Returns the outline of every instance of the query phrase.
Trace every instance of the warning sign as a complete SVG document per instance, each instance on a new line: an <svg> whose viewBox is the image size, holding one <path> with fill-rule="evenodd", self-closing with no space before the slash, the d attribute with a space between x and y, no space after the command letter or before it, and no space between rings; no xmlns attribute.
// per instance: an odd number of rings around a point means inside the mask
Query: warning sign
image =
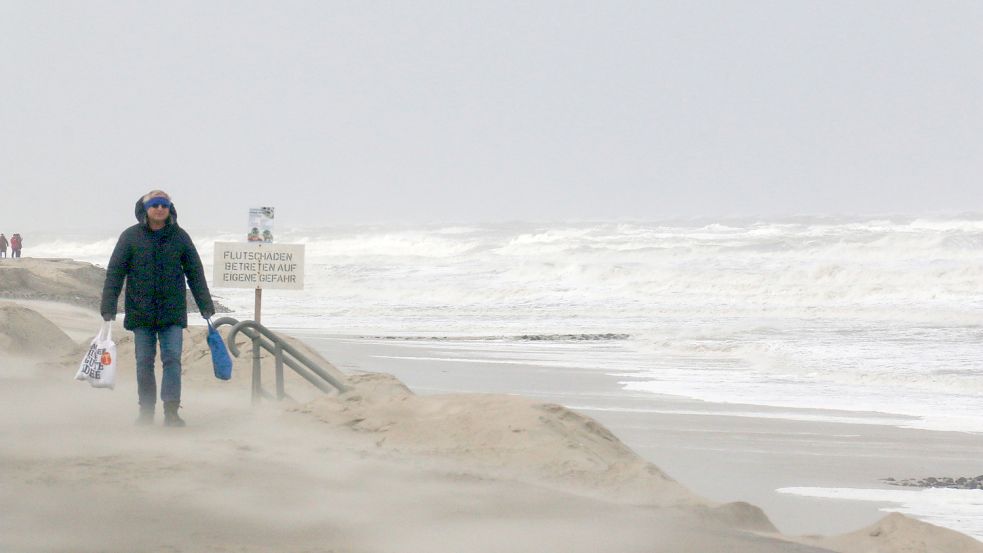
<svg viewBox="0 0 983 553"><path fill-rule="evenodd" d="M212 287L221 288L299 289L303 289L304 273L304 244L279 244L255 242L249 243L227 242L215 242L215 249Z"/></svg>

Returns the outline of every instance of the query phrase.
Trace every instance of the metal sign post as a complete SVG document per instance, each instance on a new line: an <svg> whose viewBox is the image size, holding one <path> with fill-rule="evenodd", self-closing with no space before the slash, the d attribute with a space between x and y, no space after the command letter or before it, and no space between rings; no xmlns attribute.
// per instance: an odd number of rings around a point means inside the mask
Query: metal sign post
<svg viewBox="0 0 983 553"><path fill-rule="evenodd" d="M258 287L255 289L254 306L254 321L261 324L261 317L262 295L262 288Z"/></svg>
<svg viewBox="0 0 983 553"><path fill-rule="evenodd" d="M261 359L259 337L253 338L252 351L252 384L251 403L254 405L259 402L261 395ZM258 287L255 289L254 304L254 320L257 324L261 324L262 288Z"/></svg>

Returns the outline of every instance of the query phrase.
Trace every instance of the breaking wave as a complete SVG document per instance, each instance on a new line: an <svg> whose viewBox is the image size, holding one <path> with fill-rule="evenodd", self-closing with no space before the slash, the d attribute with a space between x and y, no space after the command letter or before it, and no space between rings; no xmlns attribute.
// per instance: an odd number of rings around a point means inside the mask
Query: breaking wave
<svg viewBox="0 0 983 553"><path fill-rule="evenodd" d="M640 391L686 395L702 399L770 405L837 406L934 417L933 427L983 428L981 377L983 280L983 215L955 217L799 218L771 221L741 220L694 222L470 225L450 227L342 227L278 230L278 241L306 245L305 291L264 291L264 322L272 326L392 341L468 341L509 343L530 349L533 343L549 344L550 356L569 350L572 363L592 362L631 376L625 386ZM101 235L29 236L25 256L68 257L106 265L116 237ZM242 235L225 229L191 231L210 276L214 241L241 241ZM253 290L215 289L237 318L251 318Z"/></svg>

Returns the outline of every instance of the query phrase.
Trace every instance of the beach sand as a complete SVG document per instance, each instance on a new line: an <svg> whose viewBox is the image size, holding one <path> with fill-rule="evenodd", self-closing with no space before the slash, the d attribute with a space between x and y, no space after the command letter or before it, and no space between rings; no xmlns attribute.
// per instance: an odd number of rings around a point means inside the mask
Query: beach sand
<svg viewBox="0 0 983 553"><path fill-rule="evenodd" d="M473 349L459 342L442 347L433 343L330 337L299 331L295 333L346 370L375 370L393 374L420 394L445 394L466 391L494 394L511 394L562 403L601 422L631 448L698 495L717 501L746 501L761 507L779 530L789 535L846 533L884 518L888 503L823 499L776 493L780 487L894 488L882 480L944 475L973 476L982 472L983 440L979 435L898 427L887 422L905 423L904 418L876 413L780 408L707 402L674 396L624 391L619 383L629 378L623 374L614 376L602 371L539 364L497 363L480 349L488 344L475 344Z"/></svg>
<svg viewBox="0 0 983 553"><path fill-rule="evenodd" d="M596 420L553 403L506 394L416 394L385 373L351 373L351 391L325 396L295 376L286 385L295 401L250 403L248 357L237 360L233 381L221 382L213 378L202 327L185 332L183 410L188 428L138 427L131 335L116 327L120 379L114 391L93 389L72 379L85 343L68 352L45 344L86 341L100 326L96 313L58 303L1 303L0 334L18 341L0 340L0 402L4 407L0 425L0 551L21 552L259 552L725 552L978 552L983 543L896 514L849 535L798 541L779 535L760 509L746 503L724 503L691 491L661 467L646 461ZM734 478L741 479L744 466L735 462ZM37 264L38 279L46 276L43 264Z"/></svg>

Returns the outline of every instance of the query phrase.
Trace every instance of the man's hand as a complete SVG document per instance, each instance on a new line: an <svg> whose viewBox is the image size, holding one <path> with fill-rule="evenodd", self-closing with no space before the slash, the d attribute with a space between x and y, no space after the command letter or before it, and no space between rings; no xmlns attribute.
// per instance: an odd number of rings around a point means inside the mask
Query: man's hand
<svg viewBox="0 0 983 553"><path fill-rule="evenodd" d="M108 322L110 321L114 321L116 317L116 313L103 313L102 316L104 321Z"/></svg>
<svg viewBox="0 0 983 553"><path fill-rule="evenodd" d="M207 320L211 318L214 314L214 310L210 309L205 309L201 311L201 313L202 317Z"/></svg>

